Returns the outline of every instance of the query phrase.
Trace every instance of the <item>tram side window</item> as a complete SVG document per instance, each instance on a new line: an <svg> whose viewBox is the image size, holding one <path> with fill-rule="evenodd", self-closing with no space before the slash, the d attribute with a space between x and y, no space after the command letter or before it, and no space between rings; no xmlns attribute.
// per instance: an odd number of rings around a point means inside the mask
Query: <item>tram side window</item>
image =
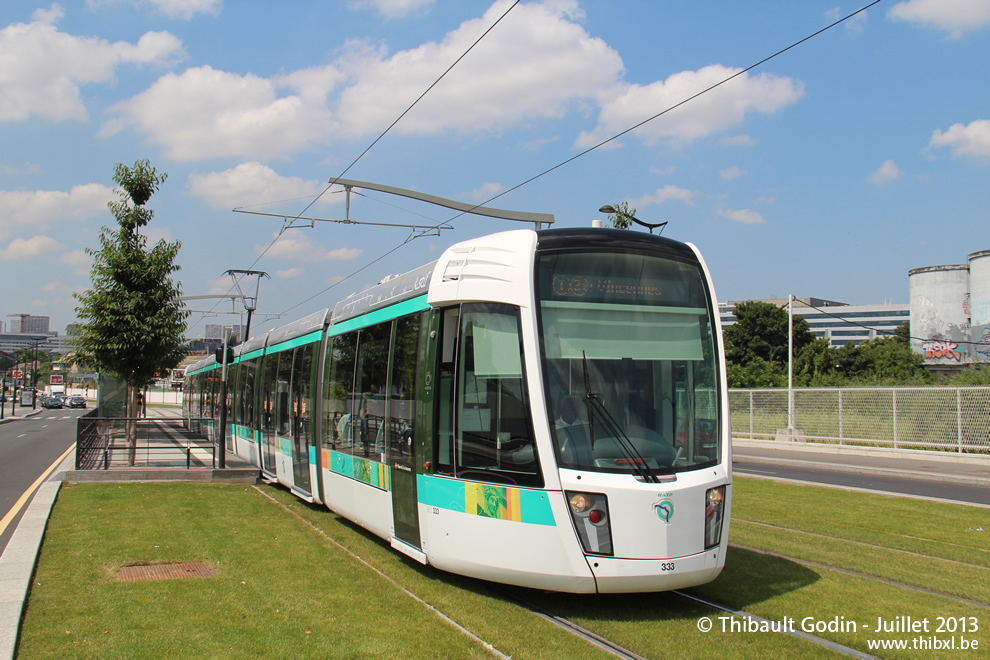
<svg viewBox="0 0 990 660"><path fill-rule="evenodd" d="M234 372L228 371L228 388L232 402L232 410L230 411L229 422L238 425L243 425L243 418L244 414L243 407L243 389L244 369L240 363Z"/></svg>
<svg viewBox="0 0 990 660"><path fill-rule="evenodd" d="M257 429L256 408L256 374L259 362L258 357L240 364L243 375L242 412L240 419L240 423L250 429Z"/></svg>
<svg viewBox="0 0 990 660"><path fill-rule="evenodd" d="M351 412L351 394L354 390L354 366L358 337L358 331L332 337L332 346L328 347L324 372L327 379L324 385L323 418L323 446L336 451L345 451L349 453L352 442L350 422Z"/></svg>
<svg viewBox="0 0 990 660"><path fill-rule="evenodd" d="M275 427L274 409L275 385L277 379L278 359L278 354L270 354L265 356L261 367L260 386L261 408L261 426L263 433L270 435L274 433Z"/></svg>
<svg viewBox="0 0 990 660"><path fill-rule="evenodd" d="M416 414L416 371L421 327L423 318L422 313L397 319L396 324L396 333L390 390L388 435L389 461L397 463L409 468L414 468L413 451L414 430Z"/></svg>
<svg viewBox="0 0 990 660"><path fill-rule="evenodd" d="M275 412L275 430L277 435L284 438L288 438L290 433L290 388L292 373L292 351L283 351L277 354L278 363L276 387Z"/></svg>
<svg viewBox="0 0 990 660"><path fill-rule="evenodd" d="M353 454L369 457L379 457L384 453L385 413L389 352L391 337L392 321L380 324L360 330L355 372L353 412L350 420Z"/></svg>
<svg viewBox="0 0 990 660"><path fill-rule="evenodd" d="M458 343L455 472L458 477L518 485L542 485L531 424L517 308L505 305L486 303L463 304L461 311Z"/></svg>
<svg viewBox="0 0 990 660"><path fill-rule="evenodd" d="M301 447L308 447L310 435L310 413L312 406L311 400L314 356L318 344L311 344L304 346L294 349L292 386L293 398L292 413L293 437L298 438Z"/></svg>

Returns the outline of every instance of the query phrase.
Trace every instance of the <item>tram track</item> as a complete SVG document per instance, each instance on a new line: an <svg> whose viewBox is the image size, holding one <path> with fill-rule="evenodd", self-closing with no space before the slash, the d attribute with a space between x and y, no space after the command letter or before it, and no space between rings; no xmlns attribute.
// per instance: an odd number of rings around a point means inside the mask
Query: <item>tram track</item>
<svg viewBox="0 0 990 660"><path fill-rule="evenodd" d="M741 618L750 620L760 624L772 625L774 622L759 616L718 603L714 601L697 596L675 589L672 593L698 604ZM876 657L860 651L805 632L782 627L781 632L819 645L849 656L867 660L871 660Z"/></svg>
<svg viewBox="0 0 990 660"><path fill-rule="evenodd" d="M886 552L890 552L927 559L932 559L965 567L983 570L989 570L984 566L942 557L937 557L907 550L874 544L862 541L808 531L767 523L732 517L733 523L744 523L824 539L848 543Z"/></svg>
<svg viewBox="0 0 990 660"><path fill-rule="evenodd" d="M838 572L843 574L874 581L889 585L922 593L950 599L965 605L990 609L990 604L965 598L944 592L929 589L869 574L838 567L820 562L794 557L730 542L730 547L790 561L801 564Z"/></svg>

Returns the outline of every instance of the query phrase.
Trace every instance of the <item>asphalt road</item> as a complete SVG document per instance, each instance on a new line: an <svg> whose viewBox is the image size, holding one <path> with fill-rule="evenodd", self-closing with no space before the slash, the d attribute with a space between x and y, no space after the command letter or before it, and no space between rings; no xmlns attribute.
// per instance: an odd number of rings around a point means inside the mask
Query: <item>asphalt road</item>
<svg viewBox="0 0 990 660"><path fill-rule="evenodd" d="M34 416L7 421L0 425L0 520L6 519L21 498L32 486L75 441L77 418L86 413L87 409L62 409L58 410L40 410ZM7 523L6 528L0 531L0 554L6 546L28 502L24 501L15 514ZM25 411L18 410L19 416Z"/></svg>
<svg viewBox="0 0 990 660"><path fill-rule="evenodd" d="M737 451L732 464L733 473L743 477L748 475L773 479L781 479L902 495L990 506L990 490L985 483L965 483L965 477L942 474L936 479L910 473L906 469L904 474L882 473L870 467L842 469L833 465L827 467L815 467L813 461L793 461L793 453L784 450L756 456ZM822 461L828 461L829 457L822 457Z"/></svg>

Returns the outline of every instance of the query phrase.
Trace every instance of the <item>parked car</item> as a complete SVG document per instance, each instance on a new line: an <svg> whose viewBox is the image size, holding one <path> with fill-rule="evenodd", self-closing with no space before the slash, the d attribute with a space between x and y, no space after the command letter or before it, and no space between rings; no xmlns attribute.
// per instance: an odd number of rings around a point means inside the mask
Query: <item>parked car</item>
<svg viewBox="0 0 990 660"><path fill-rule="evenodd" d="M40 403L43 408L52 409L59 409L63 408L62 400L56 397L42 397Z"/></svg>
<svg viewBox="0 0 990 660"><path fill-rule="evenodd" d="M68 406L71 408L87 408L87 402L86 398L82 396L77 395L71 397L68 402Z"/></svg>

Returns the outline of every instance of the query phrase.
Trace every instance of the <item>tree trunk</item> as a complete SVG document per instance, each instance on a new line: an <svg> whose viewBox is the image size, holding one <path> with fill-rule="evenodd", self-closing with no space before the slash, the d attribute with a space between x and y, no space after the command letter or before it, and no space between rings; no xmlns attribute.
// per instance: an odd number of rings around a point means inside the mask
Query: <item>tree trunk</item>
<svg viewBox="0 0 990 660"><path fill-rule="evenodd" d="M138 415L138 403L137 398L139 390L127 385L126 394L125 422L126 436L126 440L128 448L128 466L134 466L136 459L137 431L137 426L136 419Z"/></svg>

